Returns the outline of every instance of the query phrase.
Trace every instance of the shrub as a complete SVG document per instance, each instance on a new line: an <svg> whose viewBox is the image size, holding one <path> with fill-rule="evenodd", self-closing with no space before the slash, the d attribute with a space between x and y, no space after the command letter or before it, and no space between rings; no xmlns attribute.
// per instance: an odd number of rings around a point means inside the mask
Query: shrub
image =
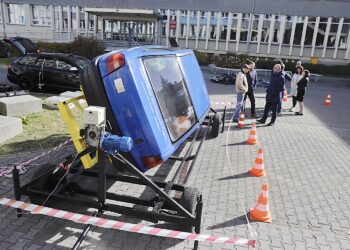
<svg viewBox="0 0 350 250"><path fill-rule="evenodd" d="M91 59L95 57L104 53L104 48L102 45L96 38L92 37L87 37L79 36L70 44L71 48L70 52L73 54L83 56L89 59Z"/></svg>
<svg viewBox="0 0 350 250"><path fill-rule="evenodd" d="M219 67L228 68L240 68L243 64L247 63L248 59L250 59L248 56L243 54L228 53L226 54L215 54L211 57L210 61L214 64Z"/></svg>
<svg viewBox="0 0 350 250"><path fill-rule="evenodd" d="M209 57L207 53L204 53L194 50L194 53L196 57L199 64L200 65L205 66L209 64Z"/></svg>
<svg viewBox="0 0 350 250"><path fill-rule="evenodd" d="M43 52L48 52L65 53L70 53L71 51L71 43L56 43L42 42L38 42L37 45L38 45L38 49Z"/></svg>

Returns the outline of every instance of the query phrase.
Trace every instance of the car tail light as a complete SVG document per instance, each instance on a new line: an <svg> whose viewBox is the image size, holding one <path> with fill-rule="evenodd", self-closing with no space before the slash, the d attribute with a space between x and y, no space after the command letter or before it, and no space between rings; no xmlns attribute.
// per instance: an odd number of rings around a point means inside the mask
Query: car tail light
<svg viewBox="0 0 350 250"><path fill-rule="evenodd" d="M142 157L142 161L145 166L149 169L157 166L163 163L163 160L159 157L161 156L155 156L151 157Z"/></svg>
<svg viewBox="0 0 350 250"><path fill-rule="evenodd" d="M125 65L125 59L124 54L120 53L115 53L117 54L113 54L107 57L106 62L107 73L109 74L114 71L120 68Z"/></svg>

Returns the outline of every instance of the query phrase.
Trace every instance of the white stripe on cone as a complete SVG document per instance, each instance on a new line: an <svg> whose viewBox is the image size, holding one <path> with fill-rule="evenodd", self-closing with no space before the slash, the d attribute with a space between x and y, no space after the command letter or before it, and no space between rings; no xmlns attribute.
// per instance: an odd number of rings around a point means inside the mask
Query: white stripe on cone
<svg viewBox="0 0 350 250"><path fill-rule="evenodd" d="M165 229L156 228L138 224L125 223L123 222L112 220L106 220L106 223L101 224L97 222L102 218L98 218L91 216L87 216L80 214L67 212L67 211L44 207L20 201L11 200L6 198L0 198L0 204L6 206L15 208L20 207L26 207L22 210L30 211L37 210L33 213L38 214L47 215L51 217L62 218L68 214L72 215L68 220L76 222L82 224L90 224L96 226L107 228L113 228L113 225L120 224L119 230L130 231L134 232L147 234L174 238L181 239L188 239L202 241L206 241L220 243L225 243L238 245L251 246L255 246L256 240L241 239L230 237L216 237L209 235L181 232ZM156 230L156 233L151 233L152 230ZM78 220L83 218L84 216L84 220ZM135 230L132 229L135 227ZM175 236L169 235L171 234Z"/></svg>
<svg viewBox="0 0 350 250"><path fill-rule="evenodd" d="M258 204L255 206L256 211L257 210L262 211L266 212L264 211L269 211L269 205L267 204L268 205Z"/></svg>

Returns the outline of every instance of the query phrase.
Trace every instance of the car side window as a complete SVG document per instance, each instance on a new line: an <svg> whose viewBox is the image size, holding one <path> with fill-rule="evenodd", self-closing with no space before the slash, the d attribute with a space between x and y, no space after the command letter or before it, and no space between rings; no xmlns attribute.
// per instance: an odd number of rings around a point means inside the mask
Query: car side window
<svg viewBox="0 0 350 250"><path fill-rule="evenodd" d="M56 61L56 68L62 70L71 70L69 69L73 67L72 64L71 64L64 60L63 59L57 58Z"/></svg>
<svg viewBox="0 0 350 250"><path fill-rule="evenodd" d="M33 65L35 63L36 57L34 56L26 56L22 57L22 58L18 60L18 64L29 65Z"/></svg>
<svg viewBox="0 0 350 250"><path fill-rule="evenodd" d="M44 67L47 68L53 68L54 66L54 59L50 57L42 57L38 58L38 59L35 64L36 64L36 65L41 67L43 64L44 62Z"/></svg>

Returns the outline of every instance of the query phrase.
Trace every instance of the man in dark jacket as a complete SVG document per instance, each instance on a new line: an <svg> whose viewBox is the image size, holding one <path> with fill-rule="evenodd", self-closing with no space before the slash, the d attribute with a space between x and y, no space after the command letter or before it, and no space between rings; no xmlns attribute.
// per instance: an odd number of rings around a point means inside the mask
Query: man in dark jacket
<svg viewBox="0 0 350 250"><path fill-rule="evenodd" d="M267 89L266 100L265 108L263 117L260 119L256 121L263 124L265 124L266 120L267 119L269 110L272 109L272 117L271 122L266 126L273 126L276 119L276 115L277 109L278 104L282 102L280 97L282 92L284 88L284 81L285 81L281 66L280 64L276 64L273 68L273 71L271 77L270 83Z"/></svg>
<svg viewBox="0 0 350 250"><path fill-rule="evenodd" d="M249 63L249 67L250 67L249 71L246 75L247 80L248 84L248 90L245 94L244 99L244 104L246 100L248 96L251 104L251 117L256 118L255 107L255 101L254 90L256 86L257 82L257 74L255 68L255 63L252 61L248 61ZM245 108L245 103L244 105L244 110Z"/></svg>

